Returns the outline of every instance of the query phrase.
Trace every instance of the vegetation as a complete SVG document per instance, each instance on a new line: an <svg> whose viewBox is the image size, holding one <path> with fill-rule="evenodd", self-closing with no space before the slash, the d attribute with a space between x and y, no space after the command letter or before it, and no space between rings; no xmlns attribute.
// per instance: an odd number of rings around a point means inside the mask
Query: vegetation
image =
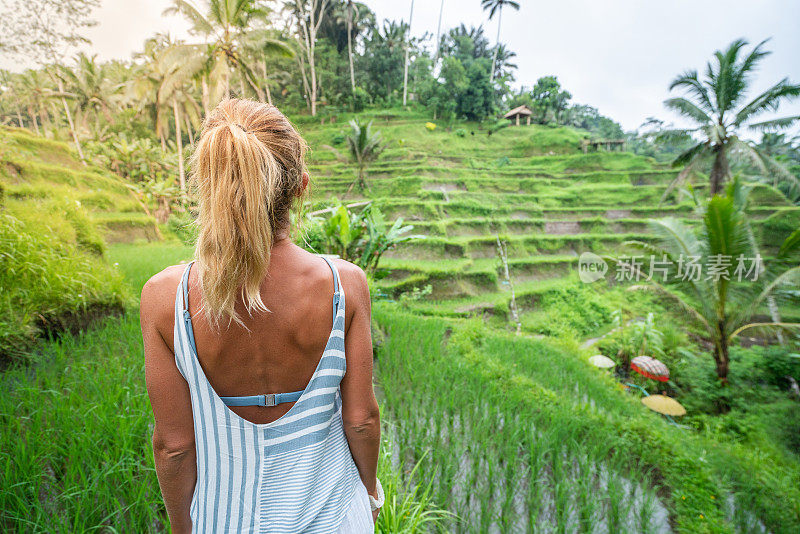
<svg viewBox="0 0 800 534"><path fill-rule="evenodd" d="M667 290L658 280L652 280L651 284L679 303L693 322L704 332L704 337L711 343L718 378L725 383L729 372L729 347L735 337L750 329L783 328L799 328L800 324L780 322L749 322L768 298L780 295L800 279L800 269L796 262L796 255L800 242L800 226L784 240L773 259L767 262L762 259L745 212L749 188L734 180L727 189L725 196L715 195L704 208L700 235L679 221L668 219L654 221L653 228L662 241L656 246L638 243L640 247L654 254L655 258L666 258L675 268L665 277L681 285L688 298ZM692 260L708 267L707 275L697 276L688 265Z"/></svg>
<svg viewBox="0 0 800 534"><path fill-rule="evenodd" d="M500 41L500 14L518 2L482 1L499 33L493 46L481 26L445 28L433 43L412 37L407 21L380 21L366 5L345 0L272 3L255 0L174 1L167 11L189 20L193 35L185 42L154 34L131 61L100 61L91 52L69 56L88 24L94 0L12 2L18 13L65 14L65 25L51 26L56 17L0 16L2 50L35 59L35 69L0 73L0 347L2 353L0 463L0 524L10 531L51 530L165 531L167 527L150 461L148 412L140 373L135 294L153 272L190 256L197 205L184 179L204 113L229 95L272 102L288 115L311 147L308 164L314 195L297 221L296 241L314 252L339 255L367 270L374 303L373 341L386 436L379 470L389 499L377 527L384 532L794 532L800 530L800 388L798 270L800 144L785 128L797 119L761 120L798 93L798 86L785 79L747 103L755 67L766 55L764 42L748 52L742 39L715 55L703 80L690 70L672 85L688 93L667 103L697 123L697 129L679 129L655 117L631 133L590 105L576 103L554 74L514 90L515 54ZM585 252L618 259L638 254L676 260L664 279L659 275L631 280L616 262L593 284L578 277ZM688 410L677 422L650 412L638 400L639 391L667 394ZM676 279L681 253L708 265L724 254L733 260L710 278ZM628 371L631 357L656 356L670 371L669 381L656 383ZM531 125L512 126L502 113L521 104L532 109ZM617 368L601 372L586 361L597 353L612 358ZM760 259L754 271L738 280L738 257ZM624 151L612 151L587 141L626 141Z"/></svg>
<svg viewBox="0 0 800 534"><path fill-rule="evenodd" d="M689 132L701 131L702 139L674 160L673 166L685 168L678 177L679 181L695 171L709 160L713 161L709 178L711 196L722 192L723 185L730 173L728 159L730 151L736 149L750 156L755 164L765 173L793 177L789 171L759 150L758 146L741 139L738 132L744 128L763 131L786 128L798 121L800 117L789 117L758 122L753 122L758 116L770 111L777 110L782 102L800 96L800 85L791 83L786 77L745 104L746 92L750 88L752 74L760 62L770 52L763 50L766 40L760 43L744 57L739 57L748 41L740 39L733 42L726 50L715 52L715 63L707 63L706 80L700 81L697 71L689 71L677 77L670 85L670 89L679 88L686 89L692 99L681 97L667 99L665 105L696 123L697 127Z"/></svg>

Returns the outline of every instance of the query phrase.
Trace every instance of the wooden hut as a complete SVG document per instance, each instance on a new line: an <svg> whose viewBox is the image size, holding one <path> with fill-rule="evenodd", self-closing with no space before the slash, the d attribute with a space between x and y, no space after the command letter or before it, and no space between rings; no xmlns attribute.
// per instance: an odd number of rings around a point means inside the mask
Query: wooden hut
<svg viewBox="0 0 800 534"><path fill-rule="evenodd" d="M510 120L514 120L516 125L519 126L520 124L520 117L525 117L527 126L531 124L531 116L532 112L527 106L523 105L513 109L503 117Z"/></svg>

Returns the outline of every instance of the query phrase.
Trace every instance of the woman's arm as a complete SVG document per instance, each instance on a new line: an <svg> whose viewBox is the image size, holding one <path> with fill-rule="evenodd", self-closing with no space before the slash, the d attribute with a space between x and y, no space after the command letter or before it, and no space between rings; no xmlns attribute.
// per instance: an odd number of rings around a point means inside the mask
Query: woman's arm
<svg viewBox="0 0 800 534"><path fill-rule="evenodd" d="M380 441L380 420L378 404L373 391L373 358L371 334L371 308L369 291L365 273L360 268L344 262L339 262L343 267L339 269L349 282L346 289L346 309L353 314L345 336L346 372L341 384L342 400L342 413L345 433L355 462L361 478L369 493L376 497L376 478Z"/></svg>
<svg viewBox="0 0 800 534"><path fill-rule="evenodd" d="M163 275L159 274L149 280L142 290L140 317L144 344L146 385L155 420L155 425L152 440L156 472L173 534L191 533L190 505L196 482L196 458L191 401L188 385L176 366L174 354L165 341L157 326L166 323L166 315L172 316L172 306L164 306L163 295L175 293L174 280L170 285Z"/></svg>

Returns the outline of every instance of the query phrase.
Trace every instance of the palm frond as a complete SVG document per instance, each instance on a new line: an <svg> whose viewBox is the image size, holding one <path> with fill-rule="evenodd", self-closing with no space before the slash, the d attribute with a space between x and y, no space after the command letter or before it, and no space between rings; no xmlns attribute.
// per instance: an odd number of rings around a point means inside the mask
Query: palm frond
<svg viewBox="0 0 800 534"><path fill-rule="evenodd" d="M210 35L214 33L214 27L206 17L202 14L200 10L191 3L186 0L173 0L173 4L163 11L164 15L180 14L187 18L192 25L192 32L206 35Z"/></svg>
<svg viewBox="0 0 800 534"><path fill-rule="evenodd" d="M747 121L763 113L776 111L783 100L790 100L800 96L800 85L790 83L787 77L780 81L760 94L738 112L734 120L734 124L738 126L742 125Z"/></svg>
<svg viewBox="0 0 800 534"><path fill-rule="evenodd" d="M710 98L708 90L698 78L698 74L696 70L689 70L678 76L670 83L669 88L670 91L676 88L683 88L687 90L689 94L695 97L700 108L704 110L707 114L713 114L716 110Z"/></svg>
<svg viewBox="0 0 800 534"><path fill-rule="evenodd" d="M800 120L800 115L799 115L770 120L749 124L749 129L756 131L769 131L785 129L790 127Z"/></svg>
<svg viewBox="0 0 800 534"><path fill-rule="evenodd" d="M665 107L693 120L701 125L706 125L713 122L712 118L698 106L687 99L682 97L677 97L668 99L664 103Z"/></svg>

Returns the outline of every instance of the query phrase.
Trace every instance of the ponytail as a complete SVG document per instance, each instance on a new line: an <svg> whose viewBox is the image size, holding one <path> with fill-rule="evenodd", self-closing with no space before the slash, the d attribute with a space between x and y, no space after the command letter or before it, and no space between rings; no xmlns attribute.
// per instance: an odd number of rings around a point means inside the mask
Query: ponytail
<svg viewBox="0 0 800 534"><path fill-rule="evenodd" d="M252 317L253 311L269 311L261 298L260 286L268 271L271 249L276 235L290 226L290 209L300 205L306 144L283 114L275 106L247 100L229 99L220 103L207 117L192 161L191 183L196 189L199 210L197 222L199 229L194 258L198 273L206 316L214 328L218 328L220 321L227 318L246 328L234 307L240 294L246 310Z"/></svg>

